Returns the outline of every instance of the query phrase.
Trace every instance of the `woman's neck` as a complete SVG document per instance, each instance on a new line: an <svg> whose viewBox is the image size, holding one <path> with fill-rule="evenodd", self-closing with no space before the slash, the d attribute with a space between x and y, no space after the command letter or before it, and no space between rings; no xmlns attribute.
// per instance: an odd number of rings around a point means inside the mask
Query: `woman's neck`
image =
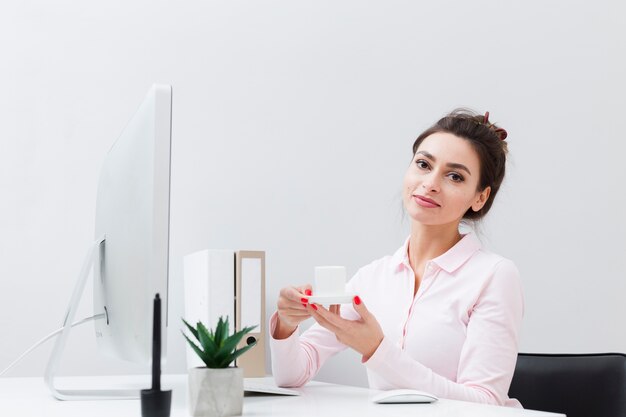
<svg viewBox="0 0 626 417"><path fill-rule="evenodd" d="M420 265L424 265L427 261L435 258L443 254L456 244L462 237L458 230L458 224L454 223L446 225L429 226L413 222L411 228L411 232L408 250L408 255L411 266L414 268Z"/></svg>

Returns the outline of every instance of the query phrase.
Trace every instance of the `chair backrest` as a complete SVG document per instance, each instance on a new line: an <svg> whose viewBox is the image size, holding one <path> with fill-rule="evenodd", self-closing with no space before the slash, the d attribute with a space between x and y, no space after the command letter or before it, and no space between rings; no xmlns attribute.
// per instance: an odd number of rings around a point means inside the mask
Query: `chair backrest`
<svg viewBox="0 0 626 417"><path fill-rule="evenodd" d="M564 413L569 417L626 417L626 355L619 353L585 354L534 354L520 353L509 392L509 397L518 399L526 409Z"/></svg>

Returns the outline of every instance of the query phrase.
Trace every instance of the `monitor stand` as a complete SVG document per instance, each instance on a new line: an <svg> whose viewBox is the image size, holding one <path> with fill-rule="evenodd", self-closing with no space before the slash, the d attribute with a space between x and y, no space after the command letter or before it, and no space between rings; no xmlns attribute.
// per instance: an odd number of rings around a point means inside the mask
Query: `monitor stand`
<svg viewBox="0 0 626 417"><path fill-rule="evenodd" d="M60 400L100 400L109 399L113 400L126 399L139 399L140 390L69 390L59 389L55 386L54 382L60 363L61 357L71 330L73 321L84 290L85 285L91 270L94 265L98 265L100 261L100 248L105 242L105 238L103 237L93 242L85 258L77 281L74 288L73 293L64 317L62 331L57 339L46 368L44 376L44 380L54 397ZM94 274L99 273L99 268L94 268Z"/></svg>

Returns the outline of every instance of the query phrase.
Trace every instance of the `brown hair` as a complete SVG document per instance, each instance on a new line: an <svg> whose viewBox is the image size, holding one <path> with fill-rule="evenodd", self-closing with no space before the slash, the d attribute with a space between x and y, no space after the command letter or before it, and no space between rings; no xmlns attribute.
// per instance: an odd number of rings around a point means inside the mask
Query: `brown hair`
<svg viewBox="0 0 626 417"><path fill-rule="evenodd" d="M504 178L505 172L506 157L508 149L505 139L507 135L506 131L488 121L488 112L484 116L467 109L457 109L442 118L436 123L418 136L413 145L413 156L417 151L420 145L428 136L438 132L444 132L453 134L468 141L478 155L480 162L480 175L478 187L478 191L483 191L486 187L491 187L489 198L481 209L475 212L470 207L462 219L471 220L478 220L485 216L489 210Z"/></svg>

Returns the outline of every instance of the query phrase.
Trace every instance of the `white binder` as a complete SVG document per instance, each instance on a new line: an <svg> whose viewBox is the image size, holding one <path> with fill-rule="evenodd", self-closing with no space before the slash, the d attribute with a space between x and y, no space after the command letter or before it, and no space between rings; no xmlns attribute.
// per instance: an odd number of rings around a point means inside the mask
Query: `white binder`
<svg viewBox="0 0 626 417"><path fill-rule="evenodd" d="M214 328L220 316L229 317L231 332L235 325L235 256L233 250L203 250L184 256L184 268L185 320L195 327L199 320L210 328ZM187 345L186 350L187 367L189 368L205 366L192 349Z"/></svg>

